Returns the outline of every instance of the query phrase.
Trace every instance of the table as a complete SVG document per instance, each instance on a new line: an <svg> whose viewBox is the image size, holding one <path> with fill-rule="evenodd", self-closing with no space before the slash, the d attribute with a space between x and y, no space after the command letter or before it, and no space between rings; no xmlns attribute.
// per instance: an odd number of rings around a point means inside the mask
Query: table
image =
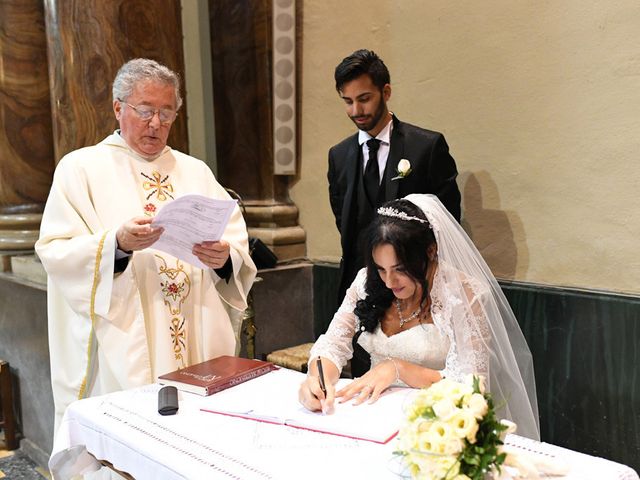
<svg viewBox="0 0 640 480"><path fill-rule="evenodd" d="M384 445L200 411L204 397L180 391L180 408L177 415L162 417L157 412L157 392L160 386L156 384L78 401L68 407L56 437L49 467L57 478L70 478L99 459L109 462L116 469L139 479L282 479L372 478L379 479L402 479L400 463L393 454L394 440ZM529 454L563 458L570 468L568 476L554 478L565 480L638 480L638 475L629 467L603 459L579 453L556 446L512 435L507 437L506 443Z"/></svg>

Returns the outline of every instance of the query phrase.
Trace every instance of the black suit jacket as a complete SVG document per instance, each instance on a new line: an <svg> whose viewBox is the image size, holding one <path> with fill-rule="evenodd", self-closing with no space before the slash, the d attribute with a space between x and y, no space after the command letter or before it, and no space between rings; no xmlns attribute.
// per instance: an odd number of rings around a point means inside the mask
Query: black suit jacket
<svg viewBox="0 0 640 480"><path fill-rule="evenodd" d="M459 222L460 220L460 193L456 183L457 171L455 162L450 153L443 134L401 122L394 115L389 154L384 175L384 202L400 198L413 193L429 193L437 195L444 205ZM341 238L342 251L341 272L338 300L341 303L345 291L354 279L357 272L363 265L356 265L356 260L351 253L353 244L358 236L355 202L359 177L363 176L360 164L360 147L357 133L330 148L328 174L330 203ZM410 161L412 172L403 179L392 180L397 174L397 165L402 158Z"/></svg>

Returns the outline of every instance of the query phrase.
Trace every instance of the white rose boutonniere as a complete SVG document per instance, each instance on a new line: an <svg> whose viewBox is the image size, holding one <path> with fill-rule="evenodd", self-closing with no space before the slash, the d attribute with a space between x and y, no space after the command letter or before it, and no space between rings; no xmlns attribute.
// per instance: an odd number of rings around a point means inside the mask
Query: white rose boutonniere
<svg viewBox="0 0 640 480"><path fill-rule="evenodd" d="M398 162L397 171L398 175L392 178L392 180L397 180L402 179L406 177L410 174L412 170L410 161L406 159L401 159L399 163Z"/></svg>

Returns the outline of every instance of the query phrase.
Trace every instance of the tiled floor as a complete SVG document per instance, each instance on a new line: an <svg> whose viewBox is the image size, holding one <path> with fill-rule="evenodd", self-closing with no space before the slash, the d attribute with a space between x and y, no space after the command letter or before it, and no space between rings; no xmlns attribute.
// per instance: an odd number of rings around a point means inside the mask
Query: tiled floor
<svg viewBox="0 0 640 480"><path fill-rule="evenodd" d="M39 480L50 479L48 472L44 472L41 468L36 466L31 460L18 450L12 451L0 450L0 479L13 480Z"/></svg>
<svg viewBox="0 0 640 480"><path fill-rule="evenodd" d="M0 430L0 479L5 480L42 480L46 479L51 480L49 472L39 467L23 453L19 450L9 451L4 449L4 439L3 434Z"/></svg>

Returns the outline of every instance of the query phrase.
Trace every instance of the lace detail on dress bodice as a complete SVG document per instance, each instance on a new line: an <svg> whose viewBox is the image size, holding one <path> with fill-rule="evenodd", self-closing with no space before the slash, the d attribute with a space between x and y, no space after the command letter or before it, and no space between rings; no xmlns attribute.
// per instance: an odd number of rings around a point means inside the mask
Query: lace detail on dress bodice
<svg viewBox="0 0 640 480"><path fill-rule="evenodd" d="M449 348L449 341L438 329L434 324L421 324L388 337L382 330L379 324L373 333L365 332L359 337L358 342L371 356L371 362L372 368L389 357L404 360L411 363L436 370L442 370L445 365L445 361Z"/></svg>
<svg viewBox="0 0 640 480"><path fill-rule="evenodd" d="M430 292L432 302L431 311L434 324L422 324L390 337L386 336L378 326L373 333L363 332L357 342L372 356L372 367L389 356L440 371L443 377L449 377L455 380L462 380L464 376L471 373L484 375L488 380L489 360L489 340L491 336L482 305L487 290L484 284L440 263L436 272ZM362 269L348 290L342 304L336 313L326 333L320 336L311 350L310 358L321 356L329 359L341 370L353 355L352 338L361 325L353 312L357 301L365 297L366 269ZM458 326L454 328L454 317Z"/></svg>

